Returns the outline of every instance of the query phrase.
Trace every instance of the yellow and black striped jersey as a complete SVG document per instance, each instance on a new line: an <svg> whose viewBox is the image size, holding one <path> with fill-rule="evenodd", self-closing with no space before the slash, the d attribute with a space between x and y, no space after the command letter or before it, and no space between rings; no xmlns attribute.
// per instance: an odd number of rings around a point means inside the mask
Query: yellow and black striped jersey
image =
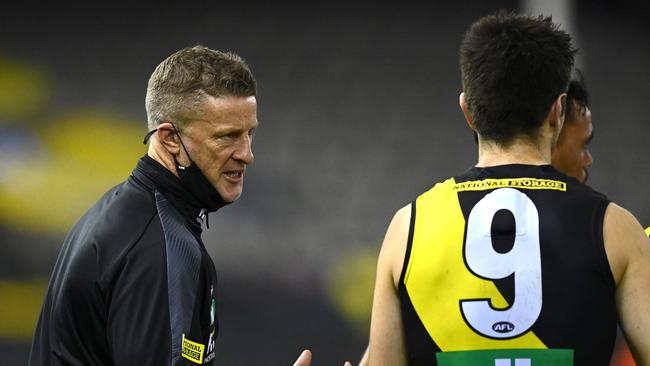
<svg viewBox="0 0 650 366"><path fill-rule="evenodd" d="M399 291L408 360L411 365L468 366L484 366L609 365L616 335L615 284L605 252L602 233L604 214L609 201L604 195L558 172L550 166L504 165L487 168L473 168L464 174L437 184L413 202L407 249L399 285Z"/></svg>

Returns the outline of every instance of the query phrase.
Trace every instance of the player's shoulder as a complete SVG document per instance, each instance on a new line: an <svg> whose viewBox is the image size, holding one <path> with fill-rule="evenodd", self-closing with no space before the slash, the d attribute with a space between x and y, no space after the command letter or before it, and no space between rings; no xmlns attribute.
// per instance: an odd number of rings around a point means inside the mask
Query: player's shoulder
<svg viewBox="0 0 650 366"><path fill-rule="evenodd" d="M628 229L632 229L636 231L640 228L642 229L641 225L633 214L629 211L623 207L613 202L611 202L607 207L605 219L610 227L621 227L623 230Z"/></svg>
<svg viewBox="0 0 650 366"><path fill-rule="evenodd" d="M409 224L412 211L412 203L409 203L396 211L391 222L390 226L402 229L408 229Z"/></svg>
<svg viewBox="0 0 650 366"><path fill-rule="evenodd" d="M638 259L641 253L647 252L648 236L634 215L624 208L614 203L610 203L607 207L605 214L603 229L604 242L610 264L617 283L626 266L629 261Z"/></svg>
<svg viewBox="0 0 650 366"><path fill-rule="evenodd" d="M453 177L451 177L446 179L435 182L433 186L432 186L427 190L418 195L414 201L415 202L426 202L435 199L438 195L454 191L457 183L456 179Z"/></svg>

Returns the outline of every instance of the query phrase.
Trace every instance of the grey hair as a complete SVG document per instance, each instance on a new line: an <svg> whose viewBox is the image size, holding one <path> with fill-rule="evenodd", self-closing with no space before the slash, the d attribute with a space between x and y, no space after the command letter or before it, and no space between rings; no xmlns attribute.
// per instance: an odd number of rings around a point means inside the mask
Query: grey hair
<svg viewBox="0 0 650 366"><path fill-rule="evenodd" d="M203 46L195 46L182 49L169 56L157 66L149 79L145 101L149 130L155 129L160 123L168 121L174 122L180 129L192 118L193 112L200 108L206 97L210 96L215 97L229 96L246 97L256 95L256 81L245 61L239 56L233 53L213 50Z"/></svg>

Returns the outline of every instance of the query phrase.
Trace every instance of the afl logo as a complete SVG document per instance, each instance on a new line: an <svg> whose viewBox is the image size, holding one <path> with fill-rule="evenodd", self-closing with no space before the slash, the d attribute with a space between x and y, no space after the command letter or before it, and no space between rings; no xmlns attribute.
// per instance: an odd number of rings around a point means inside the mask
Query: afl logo
<svg viewBox="0 0 650 366"><path fill-rule="evenodd" d="M503 321L493 324L492 328L495 332L502 333L508 333L514 331L515 327L512 323L506 321Z"/></svg>

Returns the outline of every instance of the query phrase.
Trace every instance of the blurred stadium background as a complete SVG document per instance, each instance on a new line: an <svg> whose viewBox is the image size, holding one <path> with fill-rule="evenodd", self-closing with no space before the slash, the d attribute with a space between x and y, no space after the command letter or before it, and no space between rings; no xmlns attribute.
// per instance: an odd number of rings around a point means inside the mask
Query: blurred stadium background
<svg viewBox="0 0 650 366"><path fill-rule="evenodd" d="M145 7L126 4L40 7L3 5L0 14L0 353L3 365L25 365L44 290L66 230L102 193L125 178L146 148L140 143L146 130L144 96L148 77L160 60L179 48L197 44L237 52L247 60L257 78L260 128L254 146L256 160L247 177L244 196L236 203L212 215L204 239L220 275L219 301L221 329L216 360L222 365L290 365L304 347L315 352L315 365L334 365L361 357L367 340L375 260L386 227L394 212L437 181L470 167L475 161L475 147L457 104L460 87L457 54L463 32L474 19L498 9L535 9L535 2L473 0L422 4L379 3L349 4L342 1L297 5L257 2L238 4L206 1L163 8L152 1ZM590 184L632 211L644 225L650 225L650 127L647 107L650 96L650 9L645 0L542 2L577 37L581 61L591 95L595 135Z"/></svg>

